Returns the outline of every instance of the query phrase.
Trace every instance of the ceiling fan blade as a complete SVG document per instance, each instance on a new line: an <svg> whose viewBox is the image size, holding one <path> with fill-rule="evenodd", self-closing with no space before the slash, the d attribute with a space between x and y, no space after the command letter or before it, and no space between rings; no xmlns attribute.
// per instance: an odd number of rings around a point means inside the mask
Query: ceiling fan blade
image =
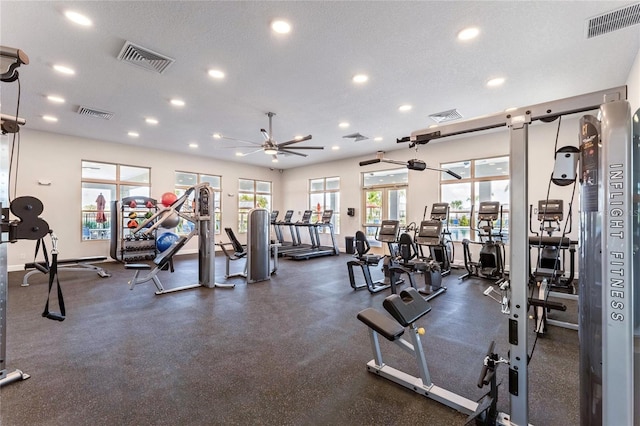
<svg viewBox="0 0 640 426"><path fill-rule="evenodd" d="M286 146L300 142L301 142L312 139L312 135L308 135L304 137L303 138L290 140L279 144L277 145L281 146Z"/></svg>
<svg viewBox="0 0 640 426"><path fill-rule="evenodd" d="M252 145L259 146L263 145L261 143L245 140L233 138L225 136L223 136L220 138L227 140L238 142L248 143Z"/></svg>
<svg viewBox="0 0 640 426"><path fill-rule="evenodd" d="M295 146L287 146L286 149L296 150L311 149L320 150L324 149L324 147L318 146L304 146L306 147L300 146L301 147ZM278 149L282 148L282 144L278 144Z"/></svg>
<svg viewBox="0 0 640 426"><path fill-rule="evenodd" d="M281 149L277 151L280 153L291 154L300 156L304 157L308 157L306 156L308 155L300 153L293 151L292 151L285 149Z"/></svg>
<svg viewBox="0 0 640 426"><path fill-rule="evenodd" d="M258 152L263 152L265 151L261 148L247 153L245 154L243 154L243 156L247 156Z"/></svg>
<svg viewBox="0 0 640 426"><path fill-rule="evenodd" d="M265 141L267 141L267 142L271 140L269 133L264 129L260 129L260 133L261 133Z"/></svg>

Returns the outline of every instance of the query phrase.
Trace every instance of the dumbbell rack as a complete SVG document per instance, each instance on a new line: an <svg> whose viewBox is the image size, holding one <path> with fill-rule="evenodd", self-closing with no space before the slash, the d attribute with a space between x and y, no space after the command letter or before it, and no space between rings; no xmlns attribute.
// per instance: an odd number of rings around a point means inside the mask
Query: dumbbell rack
<svg viewBox="0 0 640 426"><path fill-rule="evenodd" d="M146 260L151 260L155 258L157 254L156 241L156 231L145 235L132 233L133 228L129 226L130 220L137 220L138 225L145 221L145 215L150 211L154 214L158 211L157 200L152 198L137 196L123 198L121 201L114 201L111 206L112 216L117 219L113 222L120 225L112 227L111 249L110 253L112 258L125 263Z"/></svg>

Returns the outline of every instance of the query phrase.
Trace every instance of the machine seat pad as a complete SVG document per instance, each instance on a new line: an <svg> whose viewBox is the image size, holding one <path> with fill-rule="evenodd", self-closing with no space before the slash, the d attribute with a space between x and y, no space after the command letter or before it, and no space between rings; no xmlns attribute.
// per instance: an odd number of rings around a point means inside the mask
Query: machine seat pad
<svg viewBox="0 0 640 426"><path fill-rule="evenodd" d="M125 264L125 269L133 269L138 270L151 269L151 266L147 264L142 264L128 263L130 264Z"/></svg>
<svg viewBox="0 0 640 426"><path fill-rule="evenodd" d="M562 270L557 270L550 268L536 268L535 272L534 270L534 275L538 278L562 277L564 275L564 271Z"/></svg>
<svg viewBox="0 0 640 426"><path fill-rule="evenodd" d="M404 327L373 308L367 308L357 313L357 318L382 336L391 341L398 339L404 332Z"/></svg>
<svg viewBox="0 0 640 426"><path fill-rule="evenodd" d="M529 298L529 304L535 307L542 307L548 310L566 311L567 307L563 303L547 300L542 300L534 298Z"/></svg>
<svg viewBox="0 0 640 426"><path fill-rule="evenodd" d="M551 246L555 247L564 248L569 248L572 244L576 244L578 242L573 241L568 237L531 236L529 236L529 245L535 247Z"/></svg>
<svg viewBox="0 0 640 426"><path fill-rule="evenodd" d="M393 294L384 299L383 306L401 325L405 327L413 323L423 316L430 312L431 308L429 304L419 293L416 289L411 287L404 290L399 295Z"/></svg>

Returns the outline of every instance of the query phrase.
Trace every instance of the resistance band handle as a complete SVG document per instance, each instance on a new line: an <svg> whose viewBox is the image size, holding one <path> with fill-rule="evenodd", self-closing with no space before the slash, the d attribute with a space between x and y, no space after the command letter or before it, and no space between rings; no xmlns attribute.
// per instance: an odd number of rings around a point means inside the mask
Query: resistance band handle
<svg viewBox="0 0 640 426"><path fill-rule="evenodd" d="M52 255L52 260L49 272L49 286L47 299L44 310L42 316L48 319L59 321L64 321L66 312L64 302L62 291L59 281L58 277L57 264L57 253L53 252ZM54 312L49 312L49 303L51 290L53 286L54 276L57 284L57 290L58 302L60 310L60 313Z"/></svg>

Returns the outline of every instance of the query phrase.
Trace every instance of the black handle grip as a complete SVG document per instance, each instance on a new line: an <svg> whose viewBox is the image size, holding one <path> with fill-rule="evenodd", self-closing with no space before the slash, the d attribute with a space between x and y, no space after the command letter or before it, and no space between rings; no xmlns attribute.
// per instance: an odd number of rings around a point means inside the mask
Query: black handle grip
<svg viewBox="0 0 640 426"><path fill-rule="evenodd" d="M462 177L456 173L450 170L446 170L446 173L452 176L457 179L462 179Z"/></svg>

